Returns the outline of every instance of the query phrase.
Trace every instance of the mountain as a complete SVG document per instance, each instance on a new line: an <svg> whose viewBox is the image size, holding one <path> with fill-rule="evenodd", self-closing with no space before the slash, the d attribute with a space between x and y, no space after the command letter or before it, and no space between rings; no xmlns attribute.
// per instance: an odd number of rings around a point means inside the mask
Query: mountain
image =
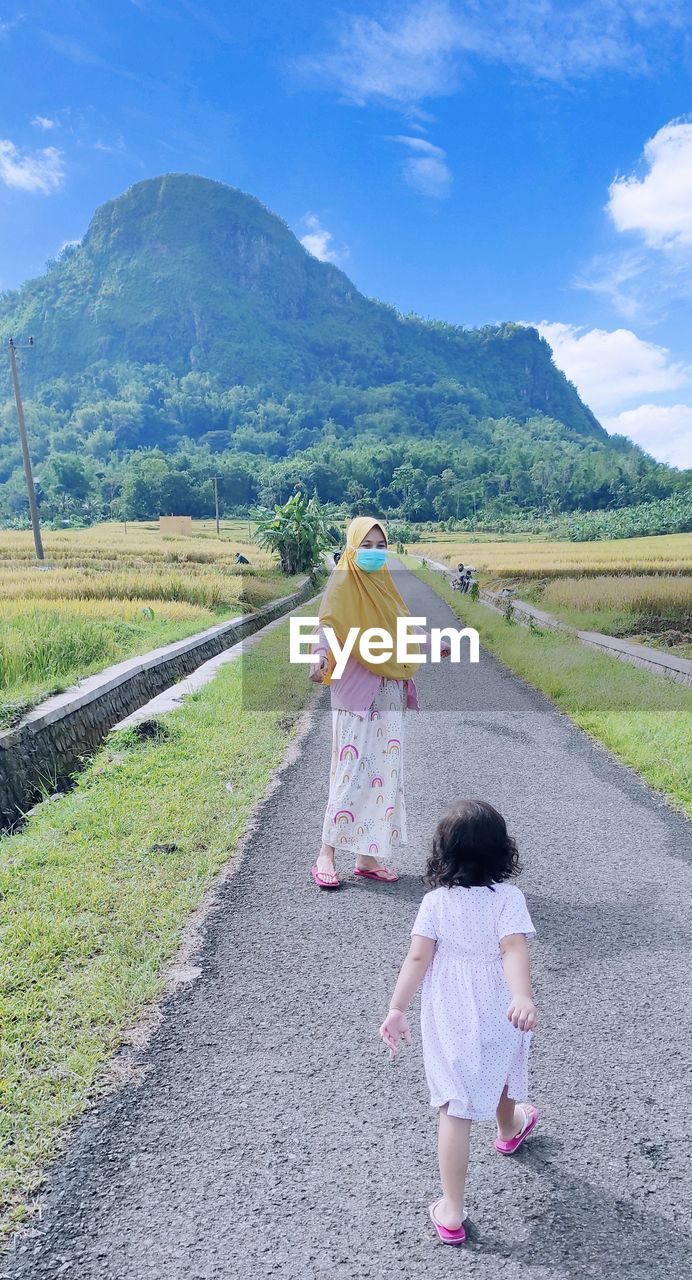
<svg viewBox="0 0 692 1280"><path fill-rule="evenodd" d="M549 346L533 328L509 323L472 330L410 316L362 295L342 271L309 255L284 222L253 197L205 178L172 174L142 182L97 210L81 243L68 247L40 278L0 297L0 339L34 337L34 347L21 353L21 376L45 519L91 519L113 510L133 518L147 518L165 510L210 514L212 475L218 475L226 511L286 498L300 484L329 501L415 519L457 519L468 515L606 507L667 495L681 478L622 438L610 438L553 361ZM26 501L8 368L0 364L0 521L25 523Z"/></svg>
<svg viewBox="0 0 692 1280"><path fill-rule="evenodd" d="M363 296L340 270L309 255L284 222L252 197L212 180L176 174L145 181L98 209L81 244L67 250L45 275L1 300L0 335L33 334L37 345L32 368L27 361L27 391L55 378L82 375L100 361L161 365L180 377L192 371L210 373L224 386L261 384L274 394L299 389L321 380L368 388L401 381L418 385L449 378L483 393L492 416L544 413L585 434L601 437L605 434L572 385L553 364L549 346L534 330L510 324L473 331L399 315L394 309Z"/></svg>

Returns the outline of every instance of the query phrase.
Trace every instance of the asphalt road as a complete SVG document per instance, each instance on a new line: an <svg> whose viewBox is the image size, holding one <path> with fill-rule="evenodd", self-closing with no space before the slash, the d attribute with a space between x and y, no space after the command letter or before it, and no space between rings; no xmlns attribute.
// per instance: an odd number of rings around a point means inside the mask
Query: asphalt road
<svg viewBox="0 0 692 1280"><path fill-rule="evenodd" d="M0 1264L0 1276L24 1280L214 1280L414 1278L433 1280L465 1270L483 1280L581 1280L585 1277L676 1280L692 1273L690 934L692 828L536 694L484 653L479 666L426 668L419 682L425 710L408 724L407 785L410 842L402 860L403 878L393 887L348 880L339 894L318 894L307 876L319 838L326 793L330 725L326 699L321 695L313 729L261 817L239 871L224 887L222 909L210 918L198 982L166 1001L164 1023L142 1056L144 1079L106 1100L81 1124L52 1174L40 1223ZM433 823L444 804L458 794L486 797L505 813L523 854L522 884L538 929L533 955L542 1022L533 1042L531 1098L544 1113L539 1131L514 1160L494 1155L491 1126L474 1129L469 1187L470 1244L457 1252L437 1243L425 1207L437 1192L433 1114L427 1104L419 1044L394 1067L380 1048L377 1030L423 889L420 874ZM436 626L455 622L446 605L410 574L401 577L411 607Z"/></svg>

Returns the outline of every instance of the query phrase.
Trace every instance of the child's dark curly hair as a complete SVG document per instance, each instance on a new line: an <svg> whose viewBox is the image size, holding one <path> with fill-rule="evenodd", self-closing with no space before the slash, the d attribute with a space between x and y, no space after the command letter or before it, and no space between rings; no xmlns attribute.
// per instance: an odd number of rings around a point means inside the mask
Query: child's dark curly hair
<svg viewBox="0 0 692 1280"><path fill-rule="evenodd" d="M439 886L455 887L491 886L515 876L520 869L516 844L508 833L505 820L495 808L486 802L468 799L456 802L442 815L433 838L432 851L427 863L426 879L432 889Z"/></svg>

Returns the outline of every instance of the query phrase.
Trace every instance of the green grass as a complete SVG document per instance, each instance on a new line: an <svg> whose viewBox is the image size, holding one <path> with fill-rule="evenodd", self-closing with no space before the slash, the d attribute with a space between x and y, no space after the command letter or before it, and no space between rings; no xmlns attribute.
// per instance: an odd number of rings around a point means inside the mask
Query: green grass
<svg viewBox="0 0 692 1280"><path fill-rule="evenodd" d="M53 608L30 608L9 618L0 617L0 730L16 722L26 710L53 693L62 691L74 682L123 659L144 653L201 631L237 614L238 610L215 613L200 609L189 609L190 616L183 619L170 619L165 606L163 615L157 615L151 608L139 610L133 619L117 618L80 617L77 608L71 617L64 611Z"/></svg>
<svg viewBox="0 0 692 1280"><path fill-rule="evenodd" d="M534 631L506 621L501 615L454 592L440 573L422 569L409 560L410 567L448 602L458 617L478 630L482 644L513 671L546 694L573 721L641 775L646 782L692 816L692 691L666 678L657 676L585 647L571 637L551 631Z"/></svg>
<svg viewBox="0 0 692 1280"><path fill-rule="evenodd" d="M24 1214L24 1198L39 1185L42 1170L55 1151L62 1127L90 1103L103 1063L118 1045L123 1029L162 988L162 969L175 952L190 913L231 853L282 757L291 729L311 693L304 668L287 664L288 622L264 637L242 660L223 667L213 682L164 719L166 736L141 742L130 732L113 736L78 779L75 791L35 812L22 833L0 841L0 1024L0 1200L5 1210L5 1228ZM151 851L156 844L176 846L173 852Z"/></svg>

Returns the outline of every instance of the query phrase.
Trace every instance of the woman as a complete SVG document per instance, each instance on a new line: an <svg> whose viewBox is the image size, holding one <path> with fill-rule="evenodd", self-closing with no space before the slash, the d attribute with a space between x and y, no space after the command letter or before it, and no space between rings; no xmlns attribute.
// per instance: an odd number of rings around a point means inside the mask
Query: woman
<svg viewBox="0 0 692 1280"><path fill-rule="evenodd" d="M419 708L413 677L420 660L399 664L394 655L384 663L365 662L356 644L339 679L331 679L335 663L323 629L330 626L342 645L351 628L381 627L395 639L397 617L410 614L387 568L387 539L383 527L371 517L357 517L349 526L345 550L326 588L320 613L320 625L310 680L330 684L333 734L329 797L323 827L321 849L311 875L319 889L338 889L340 884L335 865L335 850L343 850L355 855L355 875L391 884L399 878L387 861L398 846L406 842L406 816L403 785L403 747L405 710Z"/></svg>

